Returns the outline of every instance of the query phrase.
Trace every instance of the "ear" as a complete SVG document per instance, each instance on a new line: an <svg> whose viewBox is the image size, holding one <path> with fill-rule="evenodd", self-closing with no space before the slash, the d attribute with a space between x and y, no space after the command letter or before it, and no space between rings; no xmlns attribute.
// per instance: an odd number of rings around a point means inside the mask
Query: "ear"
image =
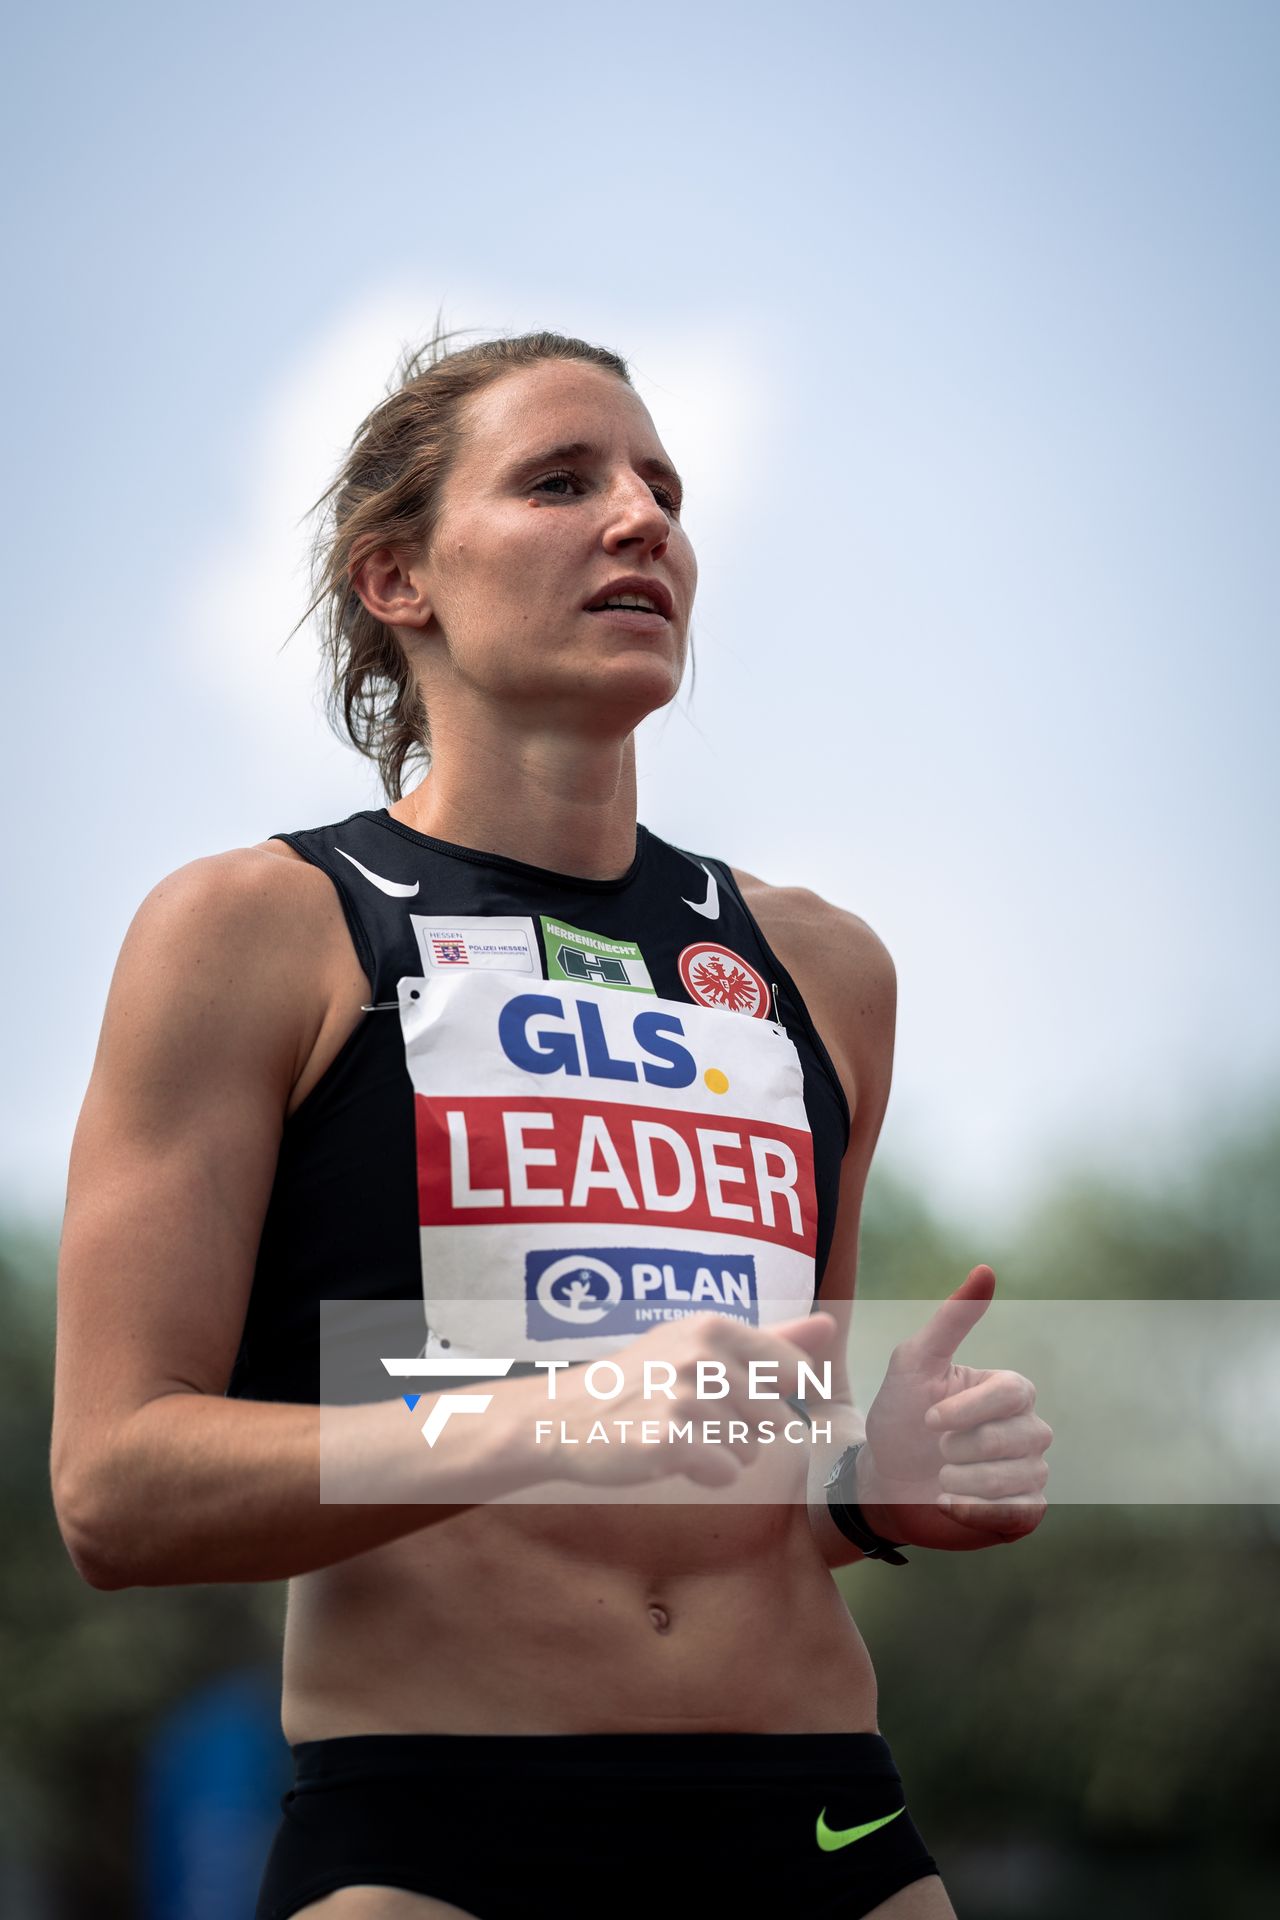
<svg viewBox="0 0 1280 1920"><path fill-rule="evenodd" d="M433 611L428 593L418 566L392 548L383 546L368 554L351 575L351 584L368 611L378 620L391 627L425 628L431 620Z"/></svg>

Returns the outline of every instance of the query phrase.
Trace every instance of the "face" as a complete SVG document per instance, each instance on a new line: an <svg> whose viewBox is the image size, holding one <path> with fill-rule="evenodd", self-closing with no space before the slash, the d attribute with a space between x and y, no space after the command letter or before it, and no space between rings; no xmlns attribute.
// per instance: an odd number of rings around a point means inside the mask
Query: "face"
<svg viewBox="0 0 1280 1920"><path fill-rule="evenodd" d="M674 697L682 677L697 572L692 546L680 523L681 487L642 402L628 386L604 369L573 362L546 362L504 377L465 403L461 447L444 485L440 516L428 551L410 571L431 610L422 635L443 634L449 672L499 700L517 700L526 716L539 707L555 718L599 725L609 715L625 728ZM603 599L646 597L654 610L602 608Z"/></svg>

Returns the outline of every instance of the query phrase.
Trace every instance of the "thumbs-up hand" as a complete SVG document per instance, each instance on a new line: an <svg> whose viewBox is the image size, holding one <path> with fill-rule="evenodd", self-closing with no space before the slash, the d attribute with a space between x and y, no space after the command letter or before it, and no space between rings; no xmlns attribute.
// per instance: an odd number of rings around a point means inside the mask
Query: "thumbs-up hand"
<svg viewBox="0 0 1280 1920"><path fill-rule="evenodd" d="M954 1361L955 1351L989 1305L996 1284L993 1269L980 1264L917 1332L893 1349L884 1381L866 1416L867 1447L858 1460L858 1497L870 1525L888 1538L921 1546L964 1550L1002 1543L1032 1532L1044 1518L1047 1466L1043 1457L1053 1437L1051 1428L1034 1413L1035 1387L1024 1375L1005 1370L977 1369Z"/></svg>

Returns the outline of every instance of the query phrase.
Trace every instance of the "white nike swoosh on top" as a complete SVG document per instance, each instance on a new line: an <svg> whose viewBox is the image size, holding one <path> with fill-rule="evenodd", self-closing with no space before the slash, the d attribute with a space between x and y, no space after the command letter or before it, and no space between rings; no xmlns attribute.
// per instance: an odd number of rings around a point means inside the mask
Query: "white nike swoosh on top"
<svg viewBox="0 0 1280 1920"><path fill-rule="evenodd" d="M697 902L683 898L683 903L704 917L714 920L719 918L718 887L716 879L701 863L697 862L707 879L707 892L704 902Z"/></svg>
<svg viewBox="0 0 1280 1920"><path fill-rule="evenodd" d="M409 898L418 894L421 882L405 883L388 879L373 872L345 851L335 845L335 851L341 854L370 882L385 894L394 898Z"/></svg>

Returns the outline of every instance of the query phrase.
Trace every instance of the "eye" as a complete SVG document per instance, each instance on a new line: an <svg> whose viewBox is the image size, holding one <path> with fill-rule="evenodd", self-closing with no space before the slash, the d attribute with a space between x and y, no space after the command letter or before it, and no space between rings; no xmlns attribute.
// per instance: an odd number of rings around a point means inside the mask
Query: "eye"
<svg viewBox="0 0 1280 1920"><path fill-rule="evenodd" d="M579 473L567 469L560 469L532 482L528 490L532 493L547 491L561 499L571 498L586 491L587 484ZM658 483L652 483L651 490L667 514L673 519L678 518L681 508L681 499L668 488Z"/></svg>
<svg viewBox="0 0 1280 1920"><path fill-rule="evenodd" d="M576 491L582 490L583 484L579 475L569 470L558 470L532 483L530 491L537 492L552 489L558 490L567 486ZM558 497L565 498L571 495L560 491Z"/></svg>

